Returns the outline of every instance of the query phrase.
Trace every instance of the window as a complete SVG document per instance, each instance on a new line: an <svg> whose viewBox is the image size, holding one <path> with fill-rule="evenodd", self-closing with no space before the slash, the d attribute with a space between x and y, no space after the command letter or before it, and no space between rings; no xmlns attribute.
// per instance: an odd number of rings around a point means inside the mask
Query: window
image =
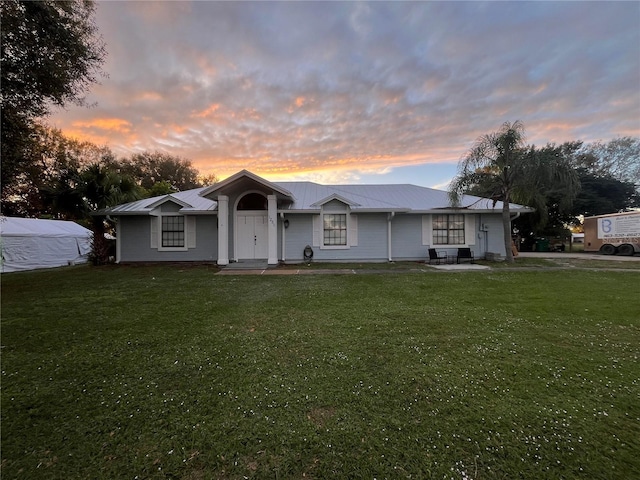
<svg viewBox="0 0 640 480"><path fill-rule="evenodd" d="M347 246L347 214L323 214L323 245L334 245Z"/></svg>
<svg viewBox="0 0 640 480"><path fill-rule="evenodd" d="M267 198L263 195L258 193L249 193L240 199L237 206L237 210L268 210L268 202Z"/></svg>
<svg viewBox="0 0 640 480"><path fill-rule="evenodd" d="M350 213L344 213L332 212L330 213L322 213L313 217L313 230L312 245L325 249L347 249L358 246L358 216Z"/></svg>
<svg viewBox="0 0 640 480"><path fill-rule="evenodd" d="M196 217L171 214L167 215L150 216L150 248L162 251L181 251L189 249L196 248Z"/></svg>
<svg viewBox="0 0 640 480"><path fill-rule="evenodd" d="M185 247L185 231L184 216L162 216L162 247Z"/></svg>
<svg viewBox="0 0 640 480"><path fill-rule="evenodd" d="M461 245L465 244L465 222L464 215L458 214L446 215L448 214L441 214L437 215L433 215L432 225L433 237L433 245Z"/></svg>

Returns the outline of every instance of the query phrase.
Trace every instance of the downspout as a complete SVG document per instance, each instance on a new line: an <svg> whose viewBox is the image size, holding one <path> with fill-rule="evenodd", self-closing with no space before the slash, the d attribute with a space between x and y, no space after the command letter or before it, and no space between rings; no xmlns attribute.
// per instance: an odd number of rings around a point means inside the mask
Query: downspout
<svg viewBox="0 0 640 480"><path fill-rule="evenodd" d="M391 232L391 222L395 215L395 212L390 212L388 215L388 260L389 262L393 261L392 258L392 250L391 237L392 239Z"/></svg>
<svg viewBox="0 0 640 480"><path fill-rule="evenodd" d="M285 263L285 233L284 216L284 212L280 212L280 215L282 227L281 243L282 241L281 250L282 250L281 254L282 262Z"/></svg>
<svg viewBox="0 0 640 480"><path fill-rule="evenodd" d="M488 233L482 221L482 213L480 213L479 216L479 221L480 225L479 232L481 232L484 234L484 254L485 260L488 250ZM479 233L478 237L480 238L480 233Z"/></svg>

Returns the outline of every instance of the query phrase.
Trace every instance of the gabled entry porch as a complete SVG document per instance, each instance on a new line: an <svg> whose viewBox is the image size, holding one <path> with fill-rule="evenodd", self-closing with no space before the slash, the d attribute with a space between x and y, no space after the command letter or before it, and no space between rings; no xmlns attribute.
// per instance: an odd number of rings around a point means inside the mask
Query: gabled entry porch
<svg viewBox="0 0 640 480"><path fill-rule="evenodd" d="M216 200L218 219L218 265L225 266L231 261L236 262L258 260L264 260L270 265L278 265L278 200L289 203L293 201L291 193L247 171L243 171L205 190L202 195Z"/></svg>

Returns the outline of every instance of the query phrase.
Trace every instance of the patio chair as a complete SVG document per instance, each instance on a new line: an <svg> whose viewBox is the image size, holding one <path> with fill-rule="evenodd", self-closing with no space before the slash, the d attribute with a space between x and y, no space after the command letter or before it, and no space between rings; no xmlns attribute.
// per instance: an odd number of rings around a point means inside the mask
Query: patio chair
<svg viewBox="0 0 640 480"><path fill-rule="evenodd" d="M447 254L444 252L439 252L434 248L430 248L428 249L429 257L429 265L436 261L436 264L440 264L443 260L445 264L447 260Z"/></svg>
<svg viewBox="0 0 640 480"><path fill-rule="evenodd" d="M457 263L460 264L462 260L463 261L467 261L466 260L470 261L470 263L474 263L474 255L470 248L458 248L457 259Z"/></svg>

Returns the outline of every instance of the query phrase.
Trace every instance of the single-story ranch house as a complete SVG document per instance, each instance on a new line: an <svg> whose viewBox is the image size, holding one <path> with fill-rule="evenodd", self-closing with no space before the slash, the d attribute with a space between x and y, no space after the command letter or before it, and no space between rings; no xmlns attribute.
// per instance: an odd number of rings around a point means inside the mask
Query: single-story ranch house
<svg viewBox="0 0 640 480"><path fill-rule="evenodd" d="M323 185L311 182L270 182L248 171L244 170L212 186L174 193L124 204L99 212L116 221L116 262L215 262L222 266L243 260L265 259L271 266L280 262L299 263L312 256L313 262L426 260L429 247L455 255L459 247L469 247L476 258L484 258L488 252L505 255L501 215L502 203L473 196L464 196L458 208L451 208L447 192L413 185ZM513 203L510 210L516 215L532 210Z"/></svg>

